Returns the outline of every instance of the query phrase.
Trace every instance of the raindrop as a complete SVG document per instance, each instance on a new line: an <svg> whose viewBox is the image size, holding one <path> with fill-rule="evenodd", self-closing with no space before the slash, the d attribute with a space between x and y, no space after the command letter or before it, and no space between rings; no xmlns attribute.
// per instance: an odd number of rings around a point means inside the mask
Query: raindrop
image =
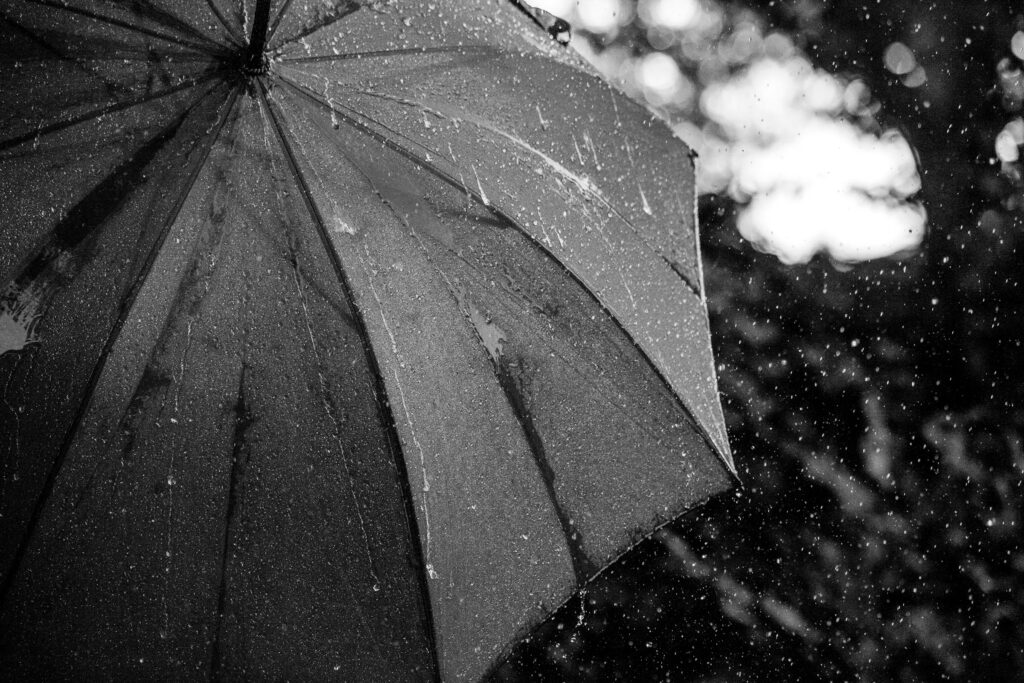
<svg viewBox="0 0 1024 683"><path fill-rule="evenodd" d="M560 45L567 45L571 40L571 26L564 19L556 18L552 24L546 28L548 32Z"/></svg>
<svg viewBox="0 0 1024 683"><path fill-rule="evenodd" d="M543 28L547 31L550 36L563 46L568 44L571 40L572 34L572 30L569 23L545 10L532 6L531 3L520 1L518 4Z"/></svg>
<svg viewBox="0 0 1024 683"><path fill-rule="evenodd" d="M548 130L549 122L544 118L539 105L535 105L535 106L540 124L543 130Z"/></svg>
<svg viewBox="0 0 1024 683"><path fill-rule="evenodd" d="M900 42L894 42L887 47L883 56L885 67L892 73L898 75L903 75L908 74L914 70L917 65L916 59L913 53L908 46Z"/></svg>
<svg viewBox="0 0 1024 683"><path fill-rule="evenodd" d="M925 69L918 64L911 72L904 77L903 83L906 87L913 88L921 87L927 80L927 75Z"/></svg>

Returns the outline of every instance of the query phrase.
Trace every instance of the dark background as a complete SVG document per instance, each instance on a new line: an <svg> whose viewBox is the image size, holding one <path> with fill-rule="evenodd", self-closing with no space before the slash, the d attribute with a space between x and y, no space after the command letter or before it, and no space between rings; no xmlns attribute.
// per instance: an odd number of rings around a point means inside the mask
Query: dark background
<svg viewBox="0 0 1024 683"><path fill-rule="evenodd" d="M659 533L546 623L516 651L497 677L509 680L1024 680L1024 555L1021 538L1024 449L1021 383L1024 298L1021 288L1021 176L1019 164L996 161L995 137L1022 109L1024 78L1010 42L1024 24L1018 2L779 0L759 3L717 3L726 19L720 40L742 19L788 35L818 68L867 83L876 102L874 126L901 129L918 153L929 232L916 255L837 268L824 257L790 267L741 240L734 225L739 206L726 195L704 195L700 204L706 282L720 383L735 459L745 487ZM639 19L626 19L614 34L585 36L597 53L621 45L637 56L658 48L674 56L685 74L695 75L701 66L649 32ZM896 40L908 45L928 72L927 84L910 88L885 68L882 54ZM697 108L661 113L671 120L700 120Z"/></svg>

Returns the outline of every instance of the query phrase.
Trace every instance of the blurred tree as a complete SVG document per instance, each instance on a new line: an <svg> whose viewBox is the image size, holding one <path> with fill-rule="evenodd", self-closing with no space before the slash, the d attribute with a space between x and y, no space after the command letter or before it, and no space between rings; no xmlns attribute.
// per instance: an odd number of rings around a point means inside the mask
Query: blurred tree
<svg viewBox="0 0 1024 683"><path fill-rule="evenodd" d="M700 94L730 80L785 41L845 83L861 104L835 113L866 131L900 128L918 154L929 231L917 256L835 266L823 255L804 265L787 265L751 247L736 231L744 196L709 192L701 200L705 270L721 384L744 491L715 502L642 544L634 556L604 576L523 644L495 678L511 680L1019 680L1024 676L1024 549L1021 542L1024 427L1021 390L1024 301L1021 285L1022 185L1024 16L1013 2L790 0L742 3L606 0L618 12L585 40L597 64L699 143L717 135ZM679 69L673 98L651 85L639 70L652 53L668 55ZM714 26L679 19L697 5L715 16ZM757 48L738 47L760 35Z"/></svg>

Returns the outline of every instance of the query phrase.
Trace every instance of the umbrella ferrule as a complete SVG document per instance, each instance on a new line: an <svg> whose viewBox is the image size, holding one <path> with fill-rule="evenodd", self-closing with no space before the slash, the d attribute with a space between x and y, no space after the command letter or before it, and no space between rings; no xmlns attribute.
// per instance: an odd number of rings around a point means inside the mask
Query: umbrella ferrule
<svg viewBox="0 0 1024 683"><path fill-rule="evenodd" d="M241 71L244 76L251 77L266 74L269 70L269 58L264 54L257 54L253 55L247 55L241 64Z"/></svg>

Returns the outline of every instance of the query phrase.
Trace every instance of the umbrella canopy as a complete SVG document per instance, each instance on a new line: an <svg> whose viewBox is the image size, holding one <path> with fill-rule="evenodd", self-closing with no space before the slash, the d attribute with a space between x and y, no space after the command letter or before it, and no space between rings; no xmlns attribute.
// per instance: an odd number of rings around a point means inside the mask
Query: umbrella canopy
<svg viewBox="0 0 1024 683"><path fill-rule="evenodd" d="M731 463L715 383L695 233L693 165L685 147L639 106L617 93L509 0L458 2L279 0L0 0L0 454L0 666L15 678L338 678L348 680L477 679L523 634L644 534L729 486Z"/></svg>

